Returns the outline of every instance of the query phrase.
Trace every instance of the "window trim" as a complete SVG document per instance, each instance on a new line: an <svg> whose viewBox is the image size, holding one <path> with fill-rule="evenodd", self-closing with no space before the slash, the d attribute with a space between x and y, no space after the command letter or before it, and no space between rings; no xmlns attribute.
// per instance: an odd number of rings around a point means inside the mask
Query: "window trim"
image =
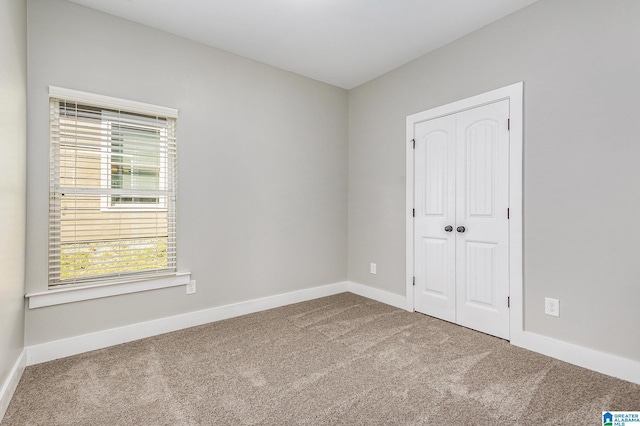
<svg viewBox="0 0 640 426"><path fill-rule="evenodd" d="M94 299L172 287L180 286L189 284L191 277L191 272L178 272L153 278L142 278L85 285L72 286L61 288L56 288L41 292L37 292L26 294L25 297L28 301L28 308L32 309Z"/></svg>
<svg viewBox="0 0 640 426"><path fill-rule="evenodd" d="M178 118L178 109L155 105L124 99L101 95L94 94L80 91L53 86L49 86L49 97L60 97L70 101L81 103L90 103L100 105L101 107L119 109L129 109L143 114L156 115L163 115L172 118Z"/></svg>

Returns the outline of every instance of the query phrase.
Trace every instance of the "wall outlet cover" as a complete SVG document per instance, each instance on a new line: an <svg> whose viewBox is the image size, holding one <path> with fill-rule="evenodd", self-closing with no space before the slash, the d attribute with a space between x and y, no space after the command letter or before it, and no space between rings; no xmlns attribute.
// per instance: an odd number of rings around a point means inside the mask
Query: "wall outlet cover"
<svg viewBox="0 0 640 426"><path fill-rule="evenodd" d="M191 280L186 286L186 294L192 294L196 293L196 280Z"/></svg>
<svg viewBox="0 0 640 426"><path fill-rule="evenodd" d="M549 298L545 298L545 314L548 315L552 316L559 317L559 300L557 299Z"/></svg>

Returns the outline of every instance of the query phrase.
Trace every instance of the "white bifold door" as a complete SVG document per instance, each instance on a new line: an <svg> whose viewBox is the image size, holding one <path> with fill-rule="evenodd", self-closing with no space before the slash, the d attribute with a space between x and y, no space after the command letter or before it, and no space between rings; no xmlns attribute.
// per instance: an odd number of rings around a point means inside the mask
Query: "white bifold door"
<svg viewBox="0 0 640 426"><path fill-rule="evenodd" d="M502 338L509 339L509 233L508 218L509 196L509 101L505 100L419 123L415 127L414 238L415 310L436 317Z"/></svg>

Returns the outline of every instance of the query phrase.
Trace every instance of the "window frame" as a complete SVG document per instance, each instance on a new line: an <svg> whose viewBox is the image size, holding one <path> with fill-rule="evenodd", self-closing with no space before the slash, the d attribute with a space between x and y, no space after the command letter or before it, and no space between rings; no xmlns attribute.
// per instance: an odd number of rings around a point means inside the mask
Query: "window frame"
<svg viewBox="0 0 640 426"><path fill-rule="evenodd" d="M101 187L112 189L111 159L113 155L112 150L112 140L109 136L112 132L111 126L115 120L109 117L109 112L103 110L102 127L101 166ZM166 198L158 197L158 202L152 203L130 203L126 202L114 203L111 195L103 195L101 198L101 211L120 211L125 210L130 212L137 211L150 211L163 210L167 208ZM166 155L159 155L159 162L158 191L167 187L168 183L166 172ZM159 130L159 140L166 143L167 141L167 131L163 128L158 129L150 126L135 125L141 129Z"/></svg>

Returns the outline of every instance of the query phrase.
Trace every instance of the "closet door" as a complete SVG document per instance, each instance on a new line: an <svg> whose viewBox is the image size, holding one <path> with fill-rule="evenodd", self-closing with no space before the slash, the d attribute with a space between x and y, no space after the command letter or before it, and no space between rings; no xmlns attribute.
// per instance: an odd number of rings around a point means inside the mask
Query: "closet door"
<svg viewBox="0 0 640 426"><path fill-rule="evenodd" d="M508 101L502 101L421 123L415 126L415 215L414 224L415 310L436 317L503 338L509 338L509 313L507 301L509 288L509 243L507 209L509 188Z"/></svg>
<svg viewBox="0 0 640 426"><path fill-rule="evenodd" d="M456 317L455 284L455 242L456 236L454 230L455 221L456 135L456 123L455 116L446 116L418 124L415 131L415 209L414 230L415 280L415 310L448 321L455 322Z"/></svg>
<svg viewBox="0 0 640 426"><path fill-rule="evenodd" d="M509 230L508 221L509 169L508 101L505 100L456 114L456 307L456 322L461 325L503 338L509 339Z"/></svg>

